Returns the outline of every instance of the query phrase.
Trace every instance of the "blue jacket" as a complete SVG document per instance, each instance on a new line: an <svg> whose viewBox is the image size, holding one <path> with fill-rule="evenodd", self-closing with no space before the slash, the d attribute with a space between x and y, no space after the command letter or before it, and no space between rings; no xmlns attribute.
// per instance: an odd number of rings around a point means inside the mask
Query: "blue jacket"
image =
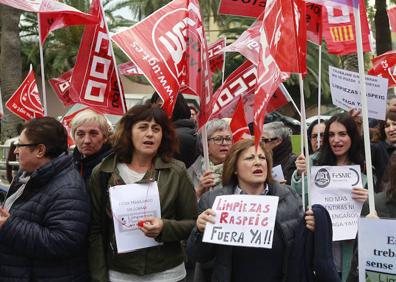
<svg viewBox="0 0 396 282"><path fill-rule="evenodd" d="M69 281L88 281L86 244L90 220L90 209L89 198L85 188L83 180L73 166L71 157L65 155L61 156L44 165L34 172L27 183L23 193L15 202L10 209L10 216L0 229L0 281L50 281L54 282ZM18 181L20 173L10 188L10 196L22 185Z"/></svg>

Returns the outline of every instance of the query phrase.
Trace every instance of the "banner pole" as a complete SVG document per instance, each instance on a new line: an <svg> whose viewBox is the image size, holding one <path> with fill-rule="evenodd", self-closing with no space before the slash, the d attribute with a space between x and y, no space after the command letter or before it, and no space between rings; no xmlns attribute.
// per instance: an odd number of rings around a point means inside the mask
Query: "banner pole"
<svg viewBox="0 0 396 282"><path fill-rule="evenodd" d="M122 106L123 113L125 114L127 110L126 102L125 97L124 90L121 84L118 67L112 44L111 36L110 35L108 25L105 16L104 9L102 4L102 0L99 0L101 13L105 26L107 34L109 41L109 46L112 57L116 75L118 87L120 93L120 97Z"/></svg>
<svg viewBox="0 0 396 282"><path fill-rule="evenodd" d="M39 13L37 13L38 26L39 36L39 46L40 60L41 76L42 88L43 100L44 116L46 116L48 115L47 108L47 101L46 92L45 77L44 64L43 47L41 42L41 38L40 19Z"/></svg>
<svg viewBox="0 0 396 282"><path fill-rule="evenodd" d="M320 121L321 109L321 77L322 71L321 73L322 65L322 42L318 47L319 56L318 63L318 125ZM317 138L318 150L320 147L320 135L319 128L317 134Z"/></svg>
<svg viewBox="0 0 396 282"><path fill-rule="evenodd" d="M205 170L204 168L205 171L209 169L209 160L208 145L208 141L207 134L206 125L207 124L203 125L201 131L202 129L202 140L201 138L203 148L204 166Z"/></svg>
<svg viewBox="0 0 396 282"><path fill-rule="evenodd" d="M359 69L360 91L360 95L362 107L363 136L364 140L364 147L366 163L368 190L369 195L368 195L370 215L376 215L374 195L373 175L372 170L372 162L370 148L369 126L368 121L368 112L367 105L366 86L365 81L364 60L363 50L362 35L361 24L360 11L360 0L353 0L353 6L355 22L356 42L357 46L358 64Z"/></svg>
<svg viewBox="0 0 396 282"><path fill-rule="evenodd" d="M224 52L223 50L224 56L223 60L222 73L222 85L224 84L225 74L225 70L226 54L228 52ZM224 44L226 47L227 41L226 36L225 38L224 36L225 44Z"/></svg>

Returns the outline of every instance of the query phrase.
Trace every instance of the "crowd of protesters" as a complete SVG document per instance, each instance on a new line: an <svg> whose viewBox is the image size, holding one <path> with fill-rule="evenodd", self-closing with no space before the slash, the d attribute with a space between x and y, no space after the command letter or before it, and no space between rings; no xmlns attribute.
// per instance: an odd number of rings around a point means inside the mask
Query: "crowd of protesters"
<svg viewBox="0 0 396 282"><path fill-rule="evenodd" d="M256 151L254 140L242 140L232 145L232 133L228 122L220 119L211 120L206 125L209 165L205 163L201 132L198 134L195 120L190 119L192 111L182 96L178 95L173 116L169 119L162 109L158 95L154 95L150 103L133 106L119 121L114 131L104 116L88 109L76 115L71 124L71 134L76 145L72 153L68 153L67 132L61 123L50 117L33 119L25 124L15 149L21 169L13 180L6 198L0 209L0 281L229 281L347 281L357 281L357 244L355 240L333 242L325 231L331 222L326 221L325 212L319 207L303 209L301 183L307 179L302 178L311 165L341 166L354 164L362 167L363 187L352 188L352 199L364 203L362 215L368 214L364 153L361 132L355 116L349 113L336 114L327 121L318 119L308 129L310 164L304 155L296 157L292 152L290 132L282 122L275 122L264 125L262 141ZM216 196L238 194L279 196L272 249L235 247L202 242L203 233L208 222L213 223L216 215L211 208ZM157 186L159 195L160 215L143 216L137 227L147 237L155 239L159 245L124 253L118 251L108 187L133 183ZM377 133L371 146L376 190L375 201L379 217L396 218L396 177L394 172L396 165L396 97L389 100L386 121L378 123ZM306 263L301 267L307 256L297 242L306 237L307 232L319 237L323 246L310 255L310 260L322 260L319 264ZM272 167L280 164L285 178L279 181L273 180ZM322 251L328 255L318 259Z"/></svg>

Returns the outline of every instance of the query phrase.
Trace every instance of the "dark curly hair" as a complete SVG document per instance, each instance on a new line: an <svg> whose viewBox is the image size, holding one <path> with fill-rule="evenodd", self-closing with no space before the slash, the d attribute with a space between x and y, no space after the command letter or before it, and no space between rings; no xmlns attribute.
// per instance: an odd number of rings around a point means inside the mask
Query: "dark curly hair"
<svg viewBox="0 0 396 282"><path fill-rule="evenodd" d="M132 141L132 129L133 125L140 121L149 121L153 120L161 126L162 132L162 140L157 153L163 161L169 161L178 148L178 143L174 128L166 114L161 108L148 104L144 105L136 105L130 109L126 113L117 124L116 128L111 140L114 152L117 153L118 161L122 163L131 163L134 149Z"/></svg>

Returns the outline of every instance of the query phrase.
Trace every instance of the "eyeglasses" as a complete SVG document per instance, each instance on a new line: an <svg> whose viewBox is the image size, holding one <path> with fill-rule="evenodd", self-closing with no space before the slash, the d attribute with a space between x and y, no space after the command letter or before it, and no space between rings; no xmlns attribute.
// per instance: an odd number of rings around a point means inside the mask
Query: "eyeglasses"
<svg viewBox="0 0 396 282"><path fill-rule="evenodd" d="M261 142L268 143L274 141L278 139L279 138L276 137L272 138L263 138L262 137Z"/></svg>
<svg viewBox="0 0 396 282"><path fill-rule="evenodd" d="M311 137L312 139L316 139L318 136L318 134L316 133L312 134ZM324 137L324 133L320 133L319 135L321 139L322 138Z"/></svg>
<svg viewBox="0 0 396 282"><path fill-rule="evenodd" d="M27 144L19 143L14 143L14 144L16 148L23 147L31 147L39 145L40 144L34 143L25 143Z"/></svg>
<svg viewBox="0 0 396 282"><path fill-rule="evenodd" d="M230 144L232 143L232 137L230 136L224 136L226 137L220 136L215 136L217 137L208 138L208 141L213 140L214 143L218 145L219 145L223 144L224 141L224 144Z"/></svg>

